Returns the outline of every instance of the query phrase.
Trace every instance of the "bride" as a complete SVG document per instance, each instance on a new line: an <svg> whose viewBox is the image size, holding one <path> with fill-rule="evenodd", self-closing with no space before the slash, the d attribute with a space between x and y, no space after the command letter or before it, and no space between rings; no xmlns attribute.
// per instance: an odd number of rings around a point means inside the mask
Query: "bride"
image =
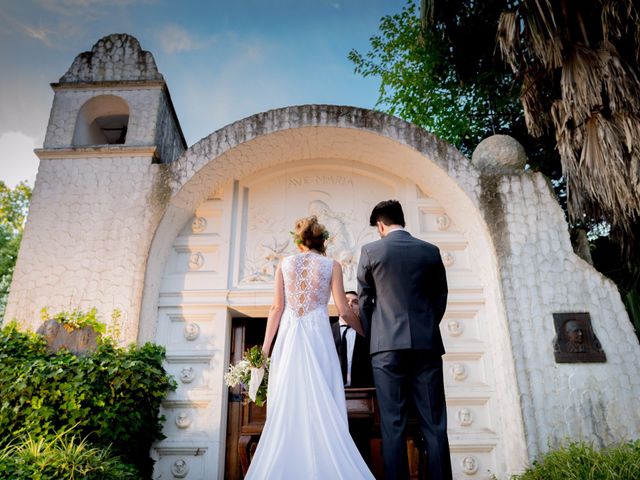
<svg viewBox="0 0 640 480"><path fill-rule="evenodd" d="M261 437L245 478L274 480L287 479L374 479L353 441L348 430L345 396L341 371L329 322L327 306L331 292L339 313L359 334L363 333L360 320L348 306L344 291L341 267L338 263L324 256L327 232L314 215L297 221L295 225L294 240L301 253L284 258L276 271L274 301L269 313L263 346L263 351L268 355L277 332L270 363L267 416Z"/></svg>

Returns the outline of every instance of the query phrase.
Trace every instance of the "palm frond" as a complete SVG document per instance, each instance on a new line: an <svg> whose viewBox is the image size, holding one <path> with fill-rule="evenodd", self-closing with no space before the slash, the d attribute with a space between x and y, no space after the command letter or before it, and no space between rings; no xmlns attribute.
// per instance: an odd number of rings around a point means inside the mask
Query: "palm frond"
<svg viewBox="0 0 640 480"><path fill-rule="evenodd" d="M602 67L600 56L591 49L580 45L575 45L572 53L565 59L562 71L560 83L561 97L576 124L583 123L589 115L595 106L602 105L601 89Z"/></svg>
<svg viewBox="0 0 640 480"><path fill-rule="evenodd" d="M516 54L519 47L520 36L519 35L518 21L516 12L504 12L500 15L499 19L496 37L499 48L502 56L515 72L517 68L518 63Z"/></svg>

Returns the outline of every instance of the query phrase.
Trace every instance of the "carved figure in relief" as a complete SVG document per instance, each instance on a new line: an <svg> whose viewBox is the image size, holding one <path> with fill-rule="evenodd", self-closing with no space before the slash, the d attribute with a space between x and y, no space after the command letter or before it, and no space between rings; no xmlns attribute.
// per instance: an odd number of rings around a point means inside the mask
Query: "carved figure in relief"
<svg viewBox="0 0 640 480"><path fill-rule="evenodd" d="M594 333L591 323L590 315L585 312L577 312L575 313L554 313L553 316L556 333L553 343L555 360L560 363L587 362L606 362L606 356L600 343Z"/></svg>
<svg viewBox="0 0 640 480"><path fill-rule="evenodd" d="M455 260L454 256L449 252L443 252L442 255L442 260L445 266L450 266L454 264Z"/></svg>
<svg viewBox="0 0 640 480"><path fill-rule="evenodd" d="M447 323L447 328L451 336L459 336L462 334L463 330L463 326L460 321L453 319L454 320L449 320Z"/></svg>
<svg viewBox="0 0 640 480"><path fill-rule="evenodd" d="M452 366L451 370L453 378L458 381L461 381L467 378L467 371L465 366L463 364L457 363Z"/></svg>
<svg viewBox="0 0 640 480"><path fill-rule="evenodd" d="M190 341L196 340L200 333L200 328L198 324L196 323L188 323L184 328L184 335L187 340Z"/></svg>
<svg viewBox="0 0 640 480"><path fill-rule="evenodd" d="M450 219L447 214L440 214L436 219L436 224L439 230L443 231L449 228L451 222Z"/></svg>
<svg viewBox="0 0 640 480"><path fill-rule="evenodd" d="M565 323L565 327L566 336L568 340L567 345L567 351L571 353L585 353L584 332L579 322L572 320Z"/></svg>
<svg viewBox="0 0 640 480"><path fill-rule="evenodd" d="M192 382L195 378L195 371L193 367L189 366L182 369L180 373L180 379L182 383L187 384Z"/></svg>
<svg viewBox="0 0 640 480"><path fill-rule="evenodd" d="M473 423L472 412L467 408L462 407L458 412L458 421L461 426L468 426L472 424Z"/></svg>
<svg viewBox="0 0 640 480"><path fill-rule="evenodd" d="M206 229L207 223L206 219L203 217L194 217L191 227L192 227L192 232L195 233L200 233L204 231Z"/></svg>
<svg viewBox="0 0 640 480"><path fill-rule="evenodd" d="M176 417L175 422L178 428L183 429L184 429L188 428L191 424L191 419L188 413L186 412L180 412Z"/></svg>
<svg viewBox="0 0 640 480"><path fill-rule="evenodd" d="M175 478L185 478L189 472L189 468L187 462L183 459L177 459L171 467L171 472Z"/></svg>
<svg viewBox="0 0 640 480"><path fill-rule="evenodd" d="M473 456L466 456L462 461L462 469L465 474L470 475L475 474L478 470L479 465L478 464L478 460Z"/></svg>
<svg viewBox="0 0 640 480"><path fill-rule="evenodd" d="M189 269L192 270L197 270L201 268L204 264L204 256L199 252L195 252L197 253L192 253L189 257Z"/></svg>
<svg viewBox="0 0 640 480"><path fill-rule="evenodd" d="M322 200L317 199L310 202L308 206L308 211L309 215L315 215L326 227L330 235L327 247L327 255L339 262L347 276L348 280L352 280L352 275L355 264L355 258L356 254L354 242L348 229L344 214L333 211L327 203ZM351 272L351 278L349 278L349 272Z"/></svg>

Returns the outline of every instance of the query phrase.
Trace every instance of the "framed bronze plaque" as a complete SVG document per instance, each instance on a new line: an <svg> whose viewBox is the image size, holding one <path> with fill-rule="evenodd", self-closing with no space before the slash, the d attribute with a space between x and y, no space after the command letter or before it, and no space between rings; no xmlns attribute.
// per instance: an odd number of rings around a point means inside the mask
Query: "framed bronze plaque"
<svg viewBox="0 0 640 480"><path fill-rule="evenodd" d="M606 362L606 356L600 344L593 331L589 313L553 313L556 336L553 342L555 359L556 363Z"/></svg>

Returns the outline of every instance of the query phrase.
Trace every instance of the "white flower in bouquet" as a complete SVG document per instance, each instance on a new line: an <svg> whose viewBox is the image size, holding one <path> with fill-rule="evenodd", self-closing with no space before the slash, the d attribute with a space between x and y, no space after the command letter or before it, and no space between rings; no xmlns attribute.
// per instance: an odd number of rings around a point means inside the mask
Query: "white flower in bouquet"
<svg viewBox="0 0 640 480"><path fill-rule="evenodd" d="M235 387L240 385L242 393L245 397L245 401L250 400L256 403L257 406L262 407L266 401L268 381L269 360L263 353L260 346L254 346L244 352L243 360L234 365L230 365L228 370L224 377L226 384L230 387Z"/></svg>
<svg viewBox="0 0 640 480"><path fill-rule="evenodd" d="M249 362L246 360L242 360L235 365L229 365L229 368L227 372L224 376L225 383L231 387L235 387L239 385L246 385L245 381L248 381L250 374L249 370L250 366Z"/></svg>

